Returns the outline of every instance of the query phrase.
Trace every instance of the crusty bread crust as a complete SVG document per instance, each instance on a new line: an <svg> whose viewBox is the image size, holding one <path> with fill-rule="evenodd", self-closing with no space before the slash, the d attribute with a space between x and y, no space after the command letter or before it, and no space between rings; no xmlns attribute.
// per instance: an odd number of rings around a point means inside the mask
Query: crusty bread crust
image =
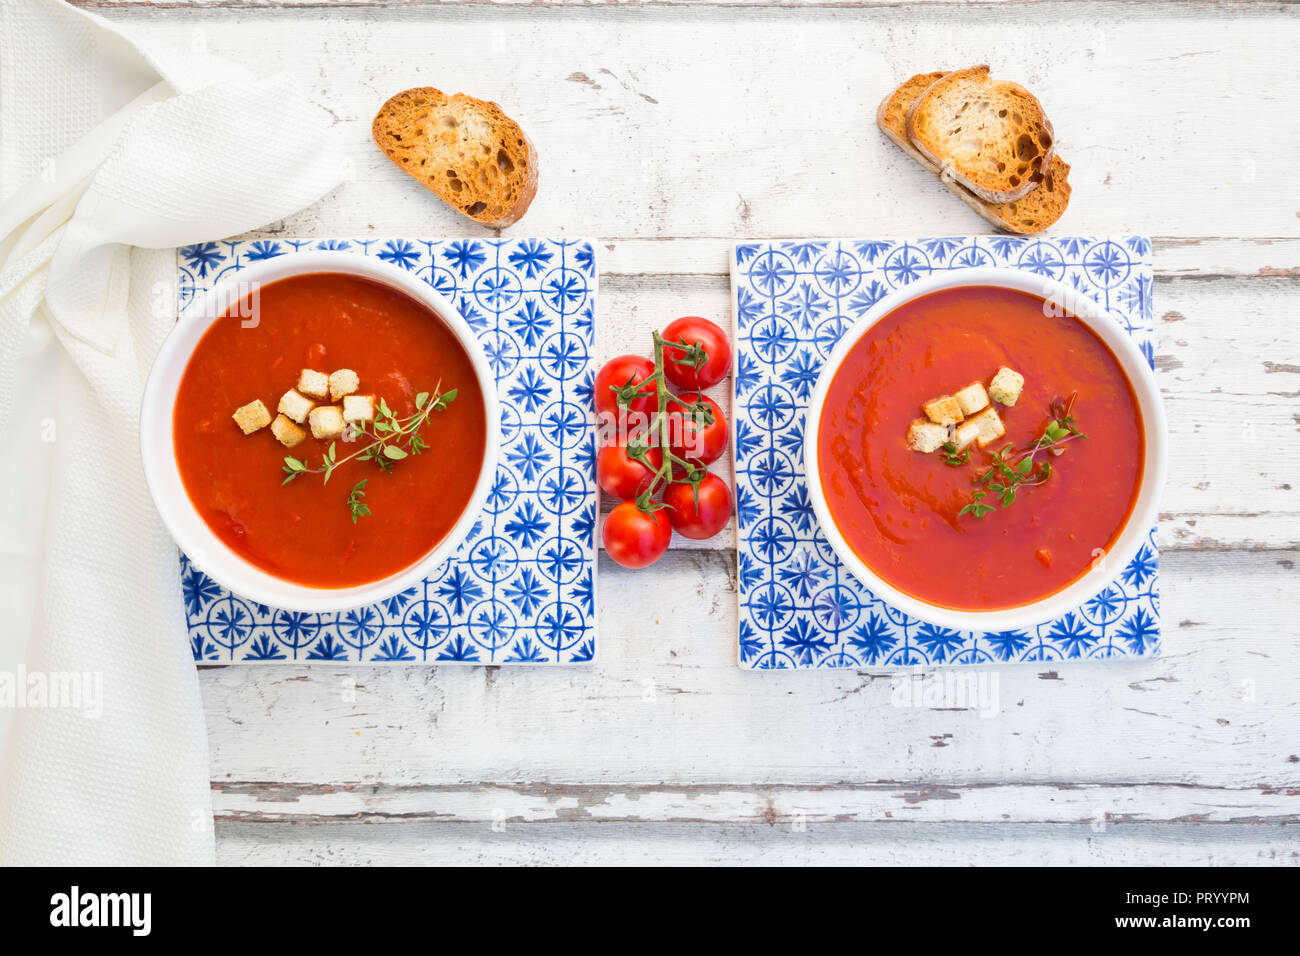
<svg viewBox="0 0 1300 956"><path fill-rule="evenodd" d="M916 101L932 84L948 74L944 71L913 75L883 99L877 111L877 124L884 134L902 150L920 164L932 172L938 173L941 169L916 149L908 139L907 128L907 117Z"/></svg>
<svg viewBox="0 0 1300 956"><path fill-rule="evenodd" d="M536 149L518 124L507 116L495 102L480 100L458 92L450 97L434 87L403 90L384 103L371 124L374 141L399 168L411 175L455 209L482 225L499 229L514 224L524 215L536 194L540 175Z"/></svg>
<svg viewBox="0 0 1300 956"><path fill-rule="evenodd" d="M986 64L953 72L931 84L914 103L906 119L908 139L921 154L979 197L994 204L1018 200L1037 187L1036 175L1049 167L1055 146L1055 134L1039 101L1023 87L1009 81L992 81Z"/></svg>
<svg viewBox="0 0 1300 956"><path fill-rule="evenodd" d="M1057 222L1068 206L1071 194L1068 178L1071 167L1058 154L1054 154L1049 169L1038 186L1021 199L999 204L988 204L961 185L944 176L939 177L953 193L991 224L1006 231L1021 234L1031 234L1043 231Z"/></svg>
<svg viewBox="0 0 1300 956"><path fill-rule="evenodd" d="M945 71L913 75L882 100L877 111L877 123L884 134L923 167L938 174L945 186L972 209L997 228L1020 234L1030 234L1042 231L1055 223L1068 207L1071 191L1068 179L1070 167L1054 150L1046 173L1033 173L1030 191L1019 199L1000 203L991 203L976 195L937 166L917 150L907 138L907 116L918 99L936 82L949 74Z"/></svg>

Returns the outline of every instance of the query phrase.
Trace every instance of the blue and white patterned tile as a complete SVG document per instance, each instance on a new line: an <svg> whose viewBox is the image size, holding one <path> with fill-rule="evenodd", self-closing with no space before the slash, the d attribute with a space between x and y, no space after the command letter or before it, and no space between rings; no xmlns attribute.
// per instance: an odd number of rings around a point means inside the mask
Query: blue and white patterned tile
<svg viewBox="0 0 1300 956"><path fill-rule="evenodd" d="M376 605L338 613L298 613L267 607L232 594L180 556L189 641L199 663L318 661L375 664L586 664L595 660L595 534L598 500L594 474L594 416L591 408L592 350L598 280L593 245L588 241L544 239L464 239L440 241L397 238L210 242L182 248L178 256L180 306L245 264L303 248L368 254L416 274L454 302L481 340L497 378L503 420L500 463L486 507L458 554L417 586Z"/></svg>
<svg viewBox="0 0 1300 956"><path fill-rule="evenodd" d="M1153 366L1150 240L1140 236L1031 238L979 236L900 241L880 240L795 240L736 244L732 265L737 361L733 386L739 578L739 655L742 666L753 669L896 667L1146 656L1160 652L1158 554L1154 528L1146 544L1113 585L1071 613L1033 628L1004 633L960 632L919 622L875 597L842 566L820 530L809 500L803 465L804 418L810 394L825 361L841 335L887 293L934 272L982 265L1021 269L1064 281L1119 316Z"/></svg>

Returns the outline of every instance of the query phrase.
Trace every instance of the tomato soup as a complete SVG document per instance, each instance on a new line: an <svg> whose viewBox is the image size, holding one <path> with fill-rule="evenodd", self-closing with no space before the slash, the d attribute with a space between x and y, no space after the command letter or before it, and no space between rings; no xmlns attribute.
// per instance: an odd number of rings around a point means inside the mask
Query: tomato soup
<svg viewBox="0 0 1300 956"><path fill-rule="evenodd" d="M374 281L346 274L320 273L288 278L260 286L253 325L248 302L214 322L197 345L181 380L174 408L173 441L180 474L191 501L210 529L240 556L272 575L313 588L342 588L376 581L410 566L434 548L451 531L472 496L485 453L485 406L471 360L451 329L432 311L406 294ZM286 455L317 467L331 442L308 437L288 449L265 427L245 435L231 413L259 398L274 418L281 395L296 386L301 369L352 369L361 380L357 391L383 399L398 420L415 414L419 392L458 390L447 409L431 413L419 433L428 449L397 462L386 474L372 460L341 463L326 484L320 474L305 474L284 485ZM350 490L363 478L369 513L354 522L347 501ZM363 435L357 442L336 441L336 459L343 459L368 441Z"/></svg>
<svg viewBox="0 0 1300 956"><path fill-rule="evenodd" d="M1088 571L1100 549L1109 549L1122 532L1140 487L1144 456L1142 419L1134 391L1114 354L1088 327L1070 315L1051 314L1040 297L995 287L965 287L934 292L904 305L880 320L854 345L830 384L820 421L817 451L824 495L839 531L860 559L886 582L918 599L955 610L988 610L1022 606L1061 590ZM989 378L1003 365L1022 373L1024 387L1013 407L995 406L1006 433L983 449L972 443L967 464L947 465L943 451L926 454L909 449L904 437L926 401ZM991 454L1010 444L1022 450L1032 447L1053 419L1052 402L1075 394L1074 426L1088 437L1061 444L1059 457L1043 451L1035 459L1051 461L1051 475L1043 483L1018 489L1015 502L977 517L960 513L980 487L974 480L990 466Z"/></svg>

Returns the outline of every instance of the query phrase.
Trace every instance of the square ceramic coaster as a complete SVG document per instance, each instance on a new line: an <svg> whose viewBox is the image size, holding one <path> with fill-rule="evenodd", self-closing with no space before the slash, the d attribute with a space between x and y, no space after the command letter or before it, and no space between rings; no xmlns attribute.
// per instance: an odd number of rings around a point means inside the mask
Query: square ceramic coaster
<svg viewBox="0 0 1300 956"><path fill-rule="evenodd" d="M306 661L377 664L580 664L594 661L597 492L594 476L591 350L596 309L597 277L593 244L582 239L436 239L272 240L204 243L179 250L180 305L248 263L302 249L347 251L369 255L412 272L454 302L479 337L496 377L502 412L500 462L488 503L459 552L420 584L381 603L338 613L299 613L264 606L227 591L180 556L189 640L197 663L216 664Z"/></svg>
<svg viewBox="0 0 1300 956"><path fill-rule="evenodd" d="M733 385L739 578L739 661L744 668L877 668L1154 655L1160 651L1158 553L1153 529L1146 544L1113 584L1084 605L1034 628L994 633L959 631L922 623L876 598L843 567L819 529L807 492L803 464L804 417L809 399L824 362L841 336L882 296L932 272L972 267L1018 268L1056 279L1086 294L1118 316L1153 365L1150 240L1139 236L1037 238L977 236L917 240L792 240L736 244L731 265L737 361Z"/></svg>

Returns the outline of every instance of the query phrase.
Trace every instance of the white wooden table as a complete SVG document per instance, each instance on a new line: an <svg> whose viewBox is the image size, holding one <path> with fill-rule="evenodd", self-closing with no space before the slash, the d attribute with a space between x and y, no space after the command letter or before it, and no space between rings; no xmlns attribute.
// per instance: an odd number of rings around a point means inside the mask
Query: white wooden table
<svg viewBox="0 0 1300 956"><path fill-rule="evenodd" d="M1034 89L1046 104L1073 172L1074 202L1056 232L1142 232L1155 237L1157 358L1174 444L1161 521L1165 655L1154 662L998 669L1000 710L896 706L889 675L869 672L754 674L736 668L735 554L728 546L678 547L649 574L600 562L600 664L586 669L234 667L202 671L222 862L1073 862L1298 863L1300 850L1300 628L1296 625L1300 403L1300 128L1300 7L1289 3L948 2L901 4L871 0L674 2L301 2L130 0L84 4L159 41L199 45L266 73L282 67L303 75L348 142L349 181L317 204L267 231L285 235L467 235L476 231L395 170L369 142L369 118L392 91L427 84L496 99L533 135L542 159L541 189L529 215L509 233L591 235L603 255L597 355L644 349L648 329L684 312L728 318L727 251L732 238L819 235L917 236L988 231L984 223L879 136L872 119L880 96L910 73L983 61Z"/></svg>

